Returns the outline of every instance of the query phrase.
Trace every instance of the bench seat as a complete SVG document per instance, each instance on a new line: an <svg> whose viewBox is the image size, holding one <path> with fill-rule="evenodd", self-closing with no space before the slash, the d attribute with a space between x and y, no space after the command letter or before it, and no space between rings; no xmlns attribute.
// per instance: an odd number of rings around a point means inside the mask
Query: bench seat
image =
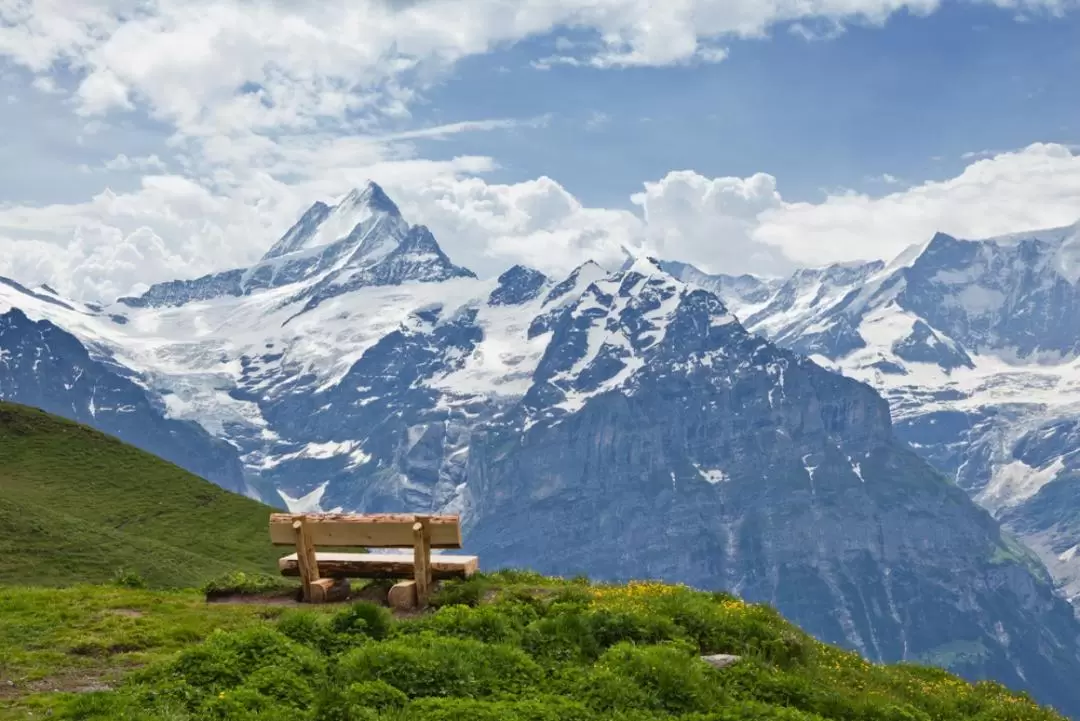
<svg viewBox="0 0 1080 721"><path fill-rule="evenodd" d="M373 578L413 578L415 571L414 557L406 554L315 552L320 575L326 577ZM434 554L429 558L432 579L468 578L478 571L478 556ZM283 576L301 576L297 554L293 553L279 559L279 568Z"/></svg>

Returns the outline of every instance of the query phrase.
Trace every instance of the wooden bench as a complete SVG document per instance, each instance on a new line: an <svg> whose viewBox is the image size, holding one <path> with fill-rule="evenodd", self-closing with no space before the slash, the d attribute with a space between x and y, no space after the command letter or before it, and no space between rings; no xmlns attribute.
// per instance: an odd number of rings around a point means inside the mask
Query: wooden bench
<svg viewBox="0 0 1080 721"><path fill-rule="evenodd" d="M478 559L474 556L431 555L431 549L458 549L463 547L459 517L454 515L378 514L359 515L345 514L299 514L277 513L270 516L270 536L273 544L295 546L296 552L279 559L279 568L283 576L300 576L304 601L314 602L327 601L327 592L338 578L412 578L410 582L398 585L403 593L414 594L419 607L425 607L434 580L474 575L478 567ZM413 548L412 558L404 554L316 552L316 547Z"/></svg>

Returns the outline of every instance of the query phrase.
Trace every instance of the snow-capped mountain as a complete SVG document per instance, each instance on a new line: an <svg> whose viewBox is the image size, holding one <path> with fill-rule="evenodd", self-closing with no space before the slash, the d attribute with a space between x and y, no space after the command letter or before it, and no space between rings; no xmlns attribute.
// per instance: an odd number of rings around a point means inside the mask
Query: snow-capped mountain
<svg viewBox="0 0 1080 721"><path fill-rule="evenodd" d="M78 371L95 363L95 378L126 379L143 395L138 424L192 423L241 459L246 492L294 509L455 510L465 513L467 545L490 567L507 564L613 579L649 576L735 591L771 603L821 638L859 649L872 658L941 662L972 678L991 677L1031 691L1043 700L1079 714L1080 623L1054 591L1039 561L1001 532L994 520L895 438L887 403L869 387L749 332L736 317L750 307L820 308L840 303L839 291L819 292L814 284L849 283L861 289L883 269L854 267L804 274L788 284L744 278L709 281L688 267L638 257L614 273L588 262L562 280L520 266L487 280L451 263L426 228L409 225L383 191L372 184L331 205L316 203L253 267L152 286L145 294L101 307L70 303L47 290L0 283L0 311L20 327L14 342L0 335L0 394L100 424L101 407ZM200 448L158 452L192 468ZM130 423L116 433L142 445ZM728 289L735 313L721 300Z"/></svg>
<svg viewBox="0 0 1080 721"><path fill-rule="evenodd" d="M134 298L121 298L119 303L135 308L175 306L227 296L246 296L264 289L300 286L288 302L302 298L306 301L301 310L309 310L324 300L360 287L397 284L406 281L433 282L455 277L475 277L472 272L453 265L425 226L410 226L402 217L398 208L378 185L370 183L362 189L354 189L333 207L321 202L314 203L293 227L253 267L222 272L195 279L154 284L144 295Z"/></svg>
<svg viewBox="0 0 1080 721"><path fill-rule="evenodd" d="M785 282L767 299L750 302L722 287L717 289L751 330L816 359L821 364L872 384L889 400L899 435L1034 548L1072 601L1080 600L1080 224L1068 227L979 240L962 240L940 233L886 265L879 263L801 271Z"/></svg>

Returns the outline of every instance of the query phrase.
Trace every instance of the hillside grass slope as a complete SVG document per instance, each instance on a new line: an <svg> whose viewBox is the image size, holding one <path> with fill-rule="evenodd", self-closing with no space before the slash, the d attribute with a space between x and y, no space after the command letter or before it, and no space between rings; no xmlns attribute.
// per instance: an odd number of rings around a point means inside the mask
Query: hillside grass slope
<svg viewBox="0 0 1080 721"><path fill-rule="evenodd" d="M60 585L107 582L121 571L137 575L153 586L192 587L231 570L274 572L278 551L271 546L268 535L269 507L226 491L167 462L88 427L26 406L0 402L0 584Z"/></svg>
<svg viewBox="0 0 1080 721"><path fill-rule="evenodd" d="M307 608L204 603L196 593L85 587L61 590L63 605L41 603L44 590L0 588L0 673L18 679L6 702L0 682L0 719L47 717L83 721L286 721L599 721L603 719L705 721L1059 721L1063 717L993 683L970 684L942 670L910 665L874 665L851 653L815 641L767 607L747 604L732 596L649 582L615 586L545 578L527 573L504 571L442 586L432 612L395 619L386 608L368 603ZM718 652L742 656L735 664L718 670L700 657Z"/></svg>

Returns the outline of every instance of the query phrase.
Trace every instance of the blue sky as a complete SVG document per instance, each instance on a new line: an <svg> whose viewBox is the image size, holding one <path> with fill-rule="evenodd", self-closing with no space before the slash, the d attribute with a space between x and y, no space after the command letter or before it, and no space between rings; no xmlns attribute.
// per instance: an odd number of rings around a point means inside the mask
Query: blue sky
<svg viewBox="0 0 1080 721"><path fill-rule="evenodd" d="M0 272L94 298L130 292L135 285L250 263L315 199L330 199L371 177L386 186L412 220L428 224L455 259L487 275L520 261L557 274L588 258L614 262L625 245L688 261L714 271L783 274L798 266L893 255L937 230L973 237L1072 223L1080 211L1080 0L818 0L809 16L780 0L674 0L664 6L632 0L420 0L407 4L362 0L343 9L313 1L252 5L240 0L154 0L143 17L124 15L124 0L0 1L0 165L15 171L0 173Z"/></svg>
<svg viewBox="0 0 1080 721"><path fill-rule="evenodd" d="M494 155L505 168L493 176L505 183L545 174L554 177L585 202L604 205L625 204L644 178L657 178L673 168L692 169L707 176L770 173L780 178L785 198L820 201L824 190L843 187L881 193L885 174L913 182L956 175L967 163L964 153L1018 148L1037 141L1080 144L1080 12L1061 19L1037 13L1018 23L1015 13L994 7L949 5L926 18L899 13L883 27L855 26L833 40L808 41L784 28L773 29L768 39L735 41L725 62L692 67L634 68L615 71L570 67L536 71L529 61L551 53L552 37L542 38L460 64L457 73L432 93L422 113L432 124L481 117L554 115L547 128L490 136L471 136L425 144L424 152L433 156L475 151ZM589 119L601 113L608 121L590 130Z"/></svg>

